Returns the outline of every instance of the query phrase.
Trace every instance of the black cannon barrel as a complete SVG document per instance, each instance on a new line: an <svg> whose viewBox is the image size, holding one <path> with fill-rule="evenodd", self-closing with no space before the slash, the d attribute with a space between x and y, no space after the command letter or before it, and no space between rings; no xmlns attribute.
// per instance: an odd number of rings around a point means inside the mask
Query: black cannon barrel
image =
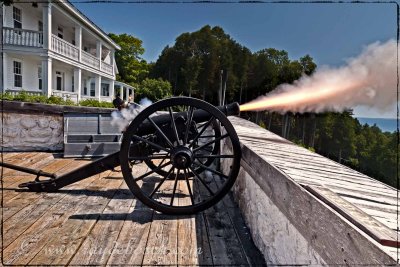
<svg viewBox="0 0 400 267"><path fill-rule="evenodd" d="M238 103L234 102L223 106L217 106L216 108L222 112L226 116L232 116L239 115L240 111L240 107ZM193 112L193 120L197 123L206 122L213 116L208 112L202 109L198 109ZM143 122L138 130L137 135L142 136L153 133L154 131L154 127L149 121ZM166 123L170 122L171 118L169 114L162 114L150 117L154 123L160 126ZM175 112L174 115L175 118L182 116L182 117L186 118L188 112Z"/></svg>

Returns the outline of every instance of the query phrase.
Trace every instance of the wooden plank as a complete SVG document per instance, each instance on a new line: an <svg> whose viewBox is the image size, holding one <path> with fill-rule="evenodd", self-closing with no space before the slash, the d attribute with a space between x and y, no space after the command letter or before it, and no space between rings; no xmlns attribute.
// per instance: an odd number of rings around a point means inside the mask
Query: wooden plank
<svg viewBox="0 0 400 267"><path fill-rule="evenodd" d="M194 215L178 218L178 265L187 266L194 266L198 265L203 266L208 266L213 265L211 253L209 245L206 226L205 226L203 213L199 213ZM179 181L179 188L181 195L178 199L179 206L185 206L192 205L188 187L185 181ZM191 177L189 183L192 193L195 189L193 185L193 180Z"/></svg>
<svg viewBox="0 0 400 267"><path fill-rule="evenodd" d="M4 262L8 264L21 264L26 265L36 254L42 250L50 239L56 236L59 229L62 229L61 225L72 215L82 201L88 198L86 194L66 194L66 196L60 201L53 205L51 209L37 221L19 237L4 250ZM108 201L108 199L103 199L90 204L104 207ZM89 188L97 190L99 186L93 186Z"/></svg>
<svg viewBox="0 0 400 267"><path fill-rule="evenodd" d="M85 195L87 196L75 209L70 212L68 217L61 225L57 231L40 251L36 255L30 262L30 264L41 265L67 265L80 249L87 236L96 224L98 218L103 211L109 200L114 194L116 190L112 188L118 188L122 184L120 180L109 181L105 178L111 173L108 171L96 176L96 180L87 187L74 193L74 195ZM86 251L86 253L93 253L90 251Z"/></svg>
<svg viewBox="0 0 400 267"><path fill-rule="evenodd" d="M33 194L40 195L37 200L32 202L31 204L25 207L4 222L3 235L3 244L4 248L10 244L22 234L33 224L39 219L54 205L64 197L66 196L66 194L60 193L40 193L42 194L30 193ZM93 176L89 178L78 183L73 184L66 187L67 190L71 190L83 188L93 182L93 181L99 177Z"/></svg>
<svg viewBox="0 0 400 267"><path fill-rule="evenodd" d="M212 256L213 256L213 265L222 265L226 266L233 265L248 265L247 259L240 242L237 236L224 203L220 201L215 205L208 209L204 212L205 216ZM211 189L215 192L217 191L217 185L215 181L216 177L212 174L204 171L204 179ZM198 187L203 191L203 194L209 195L205 191L205 187Z"/></svg>
<svg viewBox="0 0 400 267"><path fill-rule="evenodd" d="M177 265L177 216L161 214L162 213L154 212L153 218L143 260L143 265L148 265L152 266L161 265ZM155 193L161 203L168 203L170 202L174 184L174 180L166 180L160 188L159 193Z"/></svg>
<svg viewBox="0 0 400 267"><path fill-rule="evenodd" d="M102 214L98 214L97 222L87 237L70 263L72 265L102 265L106 264L109 258L122 227L133 200L132 195L125 185L122 190L117 190L114 196L108 204Z"/></svg>
<svg viewBox="0 0 400 267"><path fill-rule="evenodd" d="M387 246L397 247L400 245L399 238L398 234L370 216L362 211L333 192L326 188L313 186L305 186L305 188L319 199L332 208L374 239L381 244Z"/></svg>
<svg viewBox="0 0 400 267"><path fill-rule="evenodd" d="M17 212L31 203L35 200L40 197L40 194L36 194L27 190L23 191L15 191L15 193L9 192L8 193L9 196L15 196L11 198L5 196L6 201L4 201L3 208L3 220L7 219ZM49 172L56 172L61 169L62 169L68 165L73 161L71 160L62 159L58 159L53 161L50 165L45 166L43 169Z"/></svg>

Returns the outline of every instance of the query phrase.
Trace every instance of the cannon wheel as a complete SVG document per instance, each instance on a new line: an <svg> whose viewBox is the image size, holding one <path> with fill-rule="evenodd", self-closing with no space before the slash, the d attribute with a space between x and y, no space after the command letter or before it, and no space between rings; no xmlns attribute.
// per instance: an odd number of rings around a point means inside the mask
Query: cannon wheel
<svg viewBox="0 0 400 267"><path fill-rule="evenodd" d="M148 206L159 212L176 215L193 214L205 210L220 201L229 191L236 179L240 168L241 151L238 137L231 123L221 111L205 101L186 97L177 97L162 100L148 107L136 116L123 135L120 154L120 160L123 177L134 196ZM172 140L170 133L162 132L161 127L151 126L165 139L166 147L161 147L160 143L154 143L151 135L145 136L135 135L143 124L149 125L152 120L152 116L157 116L160 112L169 113L171 129L174 129L174 112L186 110L188 121L192 121L192 114L198 110L207 111L210 120L199 123L198 133L190 138L189 127L186 128L183 140L178 137L177 131L172 130L175 140ZM207 144L212 144L220 141L231 144L232 151L228 153L214 155L203 151ZM200 144L196 141L204 135L203 127L208 127L215 121L219 126L223 135L216 137L210 136L205 143ZM155 148L158 152L146 155L134 156L135 146L139 141ZM132 160L156 160L160 160L156 168L141 168L132 164ZM207 166L199 159L212 158L213 162ZM161 169L165 171L165 175L156 172ZM224 167L220 170L215 167L220 165ZM178 179L183 172L183 180Z"/></svg>
<svg viewBox="0 0 400 267"><path fill-rule="evenodd" d="M156 163L152 159L148 159L144 161L148 167L149 166L152 170L163 176L168 175L168 172L162 169L158 169L157 167L158 167ZM218 138L221 136L220 126L217 121L214 120L208 128L209 128L214 132L211 134ZM220 151L220 142L216 142L210 145L211 147L206 153L210 155L218 155ZM210 158L204 158L201 163L207 167L208 167L216 160L212 157L208 157ZM183 173L178 174L178 179L185 179L185 176L188 175L191 177L195 175L192 171L188 171L186 175ZM197 166L196 169L197 173L201 173L205 170L202 166Z"/></svg>

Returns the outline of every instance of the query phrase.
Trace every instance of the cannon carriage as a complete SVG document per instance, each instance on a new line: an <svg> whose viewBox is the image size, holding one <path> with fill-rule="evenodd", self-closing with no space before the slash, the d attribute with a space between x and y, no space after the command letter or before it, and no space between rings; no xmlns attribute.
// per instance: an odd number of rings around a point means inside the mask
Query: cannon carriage
<svg viewBox="0 0 400 267"><path fill-rule="evenodd" d="M216 107L202 100L186 97L175 97L156 102L139 113L129 124L123 134L120 151L108 155L70 172L59 176L54 174L1 162L2 166L38 175L34 181L20 184L19 187L38 192L50 192L107 170L120 166L123 177L133 195L145 204L153 209L166 214L193 214L206 209L217 203L229 192L237 177L240 167L241 151L238 137L227 116L239 114L239 105L235 103L224 106ZM230 145L230 153L222 154L221 146L222 143ZM178 201L185 196L187 201ZM220 169L220 164L226 168Z"/></svg>

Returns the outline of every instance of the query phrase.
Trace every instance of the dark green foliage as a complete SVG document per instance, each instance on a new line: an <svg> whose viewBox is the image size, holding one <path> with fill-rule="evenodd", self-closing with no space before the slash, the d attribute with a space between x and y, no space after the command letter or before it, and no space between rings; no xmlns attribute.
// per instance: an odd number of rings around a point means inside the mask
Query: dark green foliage
<svg viewBox="0 0 400 267"><path fill-rule="evenodd" d="M140 86L135 92L135 99L138 101L145 97L151 100L151 101L155 101L172 96L172 91L170 83L161 79L149 79L147 78L142 82Z"/></svg>
<svg viewBox="0 0 400 267"><path fill-rule="evenodd" d="M11 94L7 92L3 94L0 94L0 99L4 100L17 101L25 102L40 103L48 104L65 105L76 105L73 101L68 99L66 100L60 97L54 96L47 97L43 95L35 95L29 94L25 91L21 91L16 94Z"/></svg>
<svg viewBox="0 0 400 267"><path fill-rule="evenodd" d="M109 102L101 101L94 99L86 99L79 102L80 107L81 106L95 107L110 108L114 108L113 104Z"/></svg>

